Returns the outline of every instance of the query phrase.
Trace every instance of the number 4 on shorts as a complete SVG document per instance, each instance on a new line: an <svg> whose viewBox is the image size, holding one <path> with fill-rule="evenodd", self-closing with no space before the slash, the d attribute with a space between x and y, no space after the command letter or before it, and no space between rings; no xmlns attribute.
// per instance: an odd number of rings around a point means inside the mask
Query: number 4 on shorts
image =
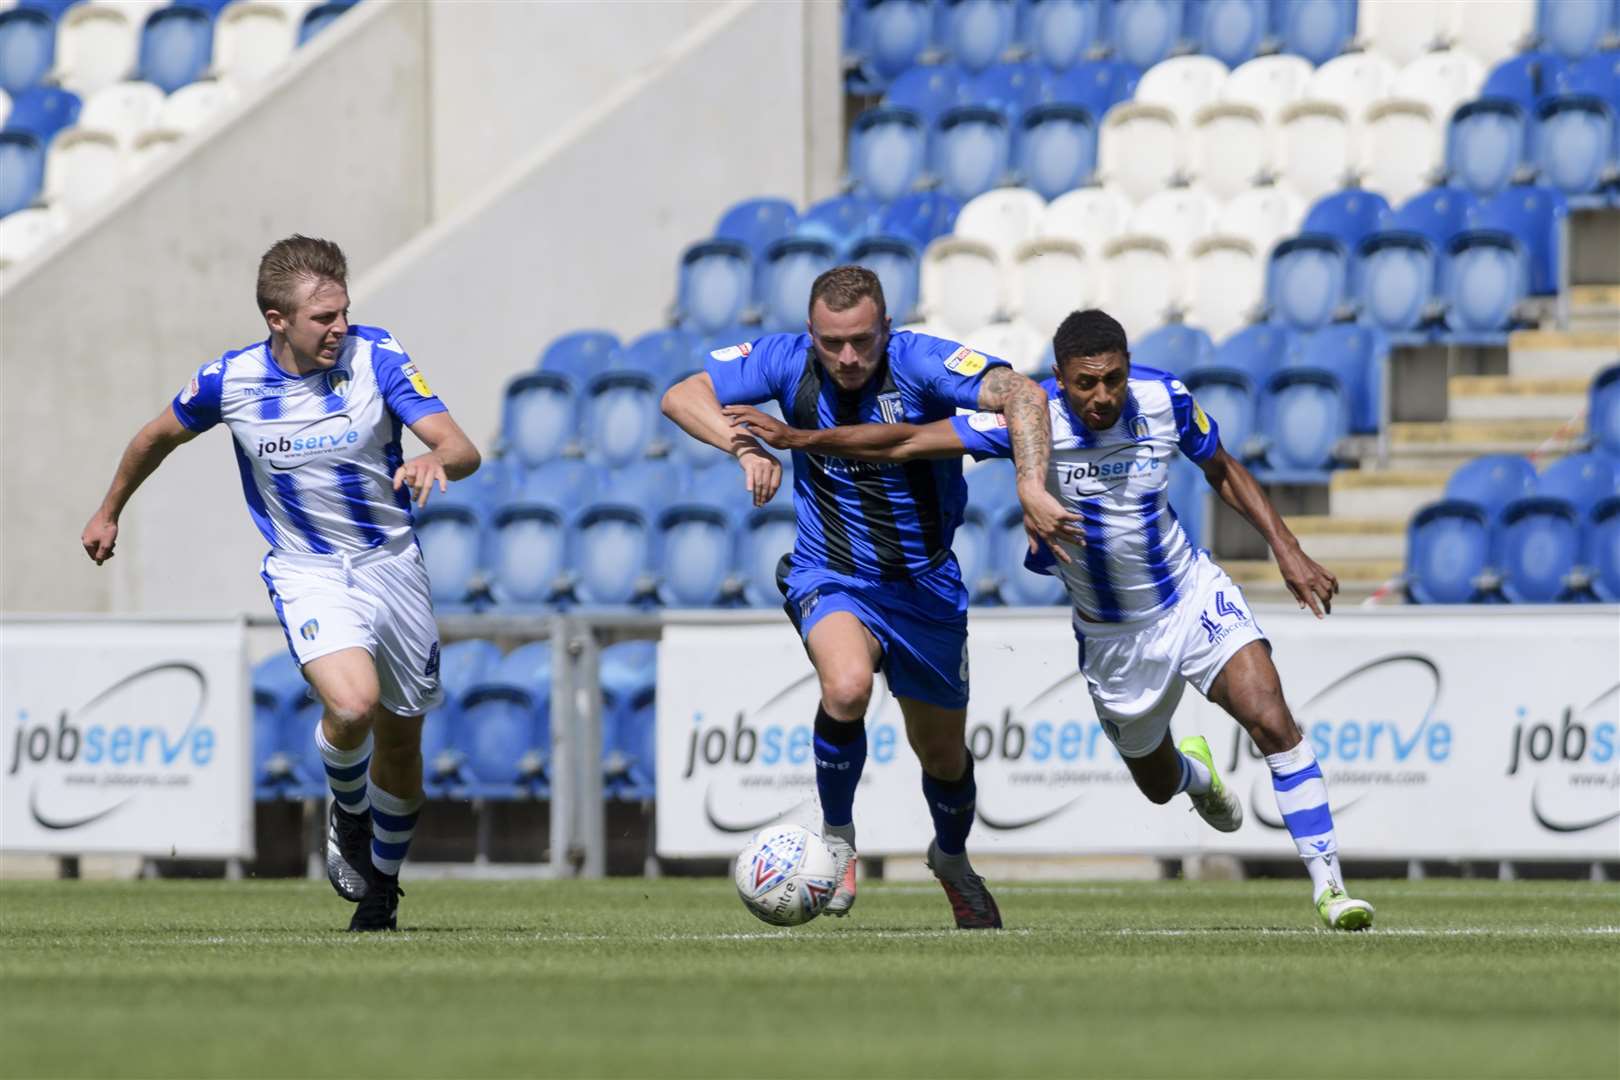
<svg viewBox="0 0 1620 1080"><path fill-rule="evenodd" d="M1216 592L1215 608L1216 614L1222 617L1235 616L1240 620L1247 618L1242 608L1227 601L1223 590Z"/></svg>

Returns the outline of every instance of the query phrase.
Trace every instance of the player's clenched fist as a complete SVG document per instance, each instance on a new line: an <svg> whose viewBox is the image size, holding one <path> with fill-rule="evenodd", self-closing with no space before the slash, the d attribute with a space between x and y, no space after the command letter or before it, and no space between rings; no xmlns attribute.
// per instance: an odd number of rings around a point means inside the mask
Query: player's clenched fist
<svg viewBox="0 0 1620 1080"><path fill-rule="evenodd" d="M756 447L739 450L737 458L745 474L745 486L749 491L756 507L762 506L773 498L780 484L782 471L780 462L773 456Z"/></svg>
<svg viewBox="0 0 1620 1080"><path fill-rule="evenodd" d="M88 556L99 566L113 556L118 530L117 522L105 517L98 512L88 523L81 536L81 542Z"/></svg>
<svg viewBox="0 0 1620 1080"><path fill-rule="evenodd" d="M393 479L393 490L397 491L403 486L408 486L418 508L424 507L432 489L436 483L441 493L447 491L448 479L443 463L434 453L429 452L407 461L396 470Z"/></svg>

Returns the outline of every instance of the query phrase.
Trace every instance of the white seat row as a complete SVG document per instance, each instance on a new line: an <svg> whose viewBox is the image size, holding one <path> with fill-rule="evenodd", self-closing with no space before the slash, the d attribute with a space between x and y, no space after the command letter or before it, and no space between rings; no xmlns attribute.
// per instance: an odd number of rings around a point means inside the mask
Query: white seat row
<svg viewBox="0 0 1620 1080"><path fill-rule="evenodd" d="M1364 0L1358 5L1356 45L1404 64L1434 49L1450 49L1467 52L1489 66L1524 49L1535 35L1536 0Z"/></svg>

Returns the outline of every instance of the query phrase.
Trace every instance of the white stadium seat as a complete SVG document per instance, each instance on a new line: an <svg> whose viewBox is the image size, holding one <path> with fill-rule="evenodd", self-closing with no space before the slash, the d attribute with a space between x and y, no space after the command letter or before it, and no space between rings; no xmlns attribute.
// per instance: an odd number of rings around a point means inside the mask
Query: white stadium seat
<svg viewBox="0 0 1620 1080"><path fill-rule="evenodd" d="M1241 65L1230 74L1222 87L1222 101L1249 105L1257 109L1271 122L1275 122L1286 107L1304 98L1314 69L1309 61L1299 56L1284 54L1257 57Z"/></svg>
<svg viewBox="0 0 1620 1080"><path fill-rule="evenodd" d="M1100 278L1103 305L1125 328L1128 340L1135 340L1168 321L1180 302L1180 274L1178 264L1167 244L1156 238L1127 235L1112 242L1105 251L1103 271Z"/></svg>
<svg viewBox="0 0 1620 1080"><path fill-rule="evenodd" d="M1488 67L1522 51L1534 40L1536 23L1536 0L1466 0L1452 5L1453 22L1451 33L1454 49L1467 52Z"/></svg>
<svg viewBox="0 0 1620 1080"><path fill-rule="evenodd" d="M1262 261L1268 257L1272 248L1280 239L1297 233L1308 208L1303 199L1284 187L1273 186L1252 189L1230 200L1218 216L1218 234L1234 236L1246 240Z"/></svg>
<svg viewBox="0 0 1620 1080"><path fill-rule="evenodd" d="M1048 206L1041 222L1040 235L1047 237L1072 239L1093 257L1098 257L1107 243L1124 232L1133 204L1119 192L1099 187L1088 187L1069 192L1053 200Z"/></svg>
<svg viewBox="0 0 1620 1080"><path fill-rule="evenodd" d="M100 201L115 189L123 175L126 163L117 138L107 133L74 128L62 132L52 141L47 157L44 194L48 202L72 214L83 210Z"/></svg>
<svg viewBox="0 0 1620 1080"><path fill-rule="evenodd" d="M1005 308L1002 266L994 248L982 241L952 237L937 238L925 252L920 271L920 311L925 322L952 331L947 336L955 337L969 330L995 321Z"/></svg>
<svg viewBox="0 0 1620 1080"><path fill-rule="evenodd" d="M61 85L83 96L131 77L137 66L143 12L108 3L78 4L65 12L58 23L55 66L52 74Z"/></svg>
<svg viewBox="0 0 1620 1080"><path fill-rule="evenodd" d="M1218 59L1200 55L1185 55L1170 58L1156 64L1143 74L1135 90L1134 101L1141 104L1158 104L1170 109L1184 128L1190 126L1200 108L1219 97L1221 88L1228 76L1228 68Z"/></svg>
<svg viewBox="0 0 1620 1080"><path fill-rule="evenodd" d="M129 17L138 30L142 28L149 15L158 9L170 6L171 0L90 0L89 6L103 6L117 8Z"/></svg>
<svg viewBox="0 0 1620 1080"><path fill-rule="evenodd" d="M16 211L0 219L0 267L16 266L64 229L66 216L58 209L47 207L31 207Z"/></svg>
<svg viewBox="0 0 1620 1080"><path fill-rule="evenodd" d="M1458 49L1428 54L1414 61L1398 72L1390 96L1422 102L1430 107L1437 122L1443 127L1449 120L1457 106L1478 96L1487 73L1485 64L1469 53Z"/></svg>
<svg viewBox="0 0 1620 1080"><path fill-rule="evenodd" d="M981 241L993 248L1004 266L1010 264L1013 252L1026 240L1037 234L1046 208L1045 200L1036 192L1022 188L1002 188L983 193L969 201L958 214L953 229L955 237Z"/></svg>
<svg viewBox="0 0 1620 1080"><path fill-rule="evenodd" d="M1055 331L1059 323L1070 313L1094 305L1096 298L1095 276L1082 244L1073 238L1048 236L1028 241L1016 253L1008 289L1008 306L1023 322L1048 335ZM1100 242L1094 250L1100 253L1104 245Z"/></svg>
<svg viewBox="0 0 1620 1080"><path fill-rule="evenodd" d="M131 81L117 83L101 89L86 99L78 120L77 127L113 134L124 148L132 148L140 135L158 126L165 99L162 90L150 83Z"/></svg>
<svg viewBox="0 0 1620 1080"><path fill-rule="evenodd" d="M1363 187L1383 195L1391 205L1397 205L1431 185L1443 161L1443 127L1435 122L1433 113L1427 105L1414 101L1392 99L1375 105L1368 111L1361 127L1359 157Z"/></svg>
<svg viewBox="0 0 1620 1080"><path fill-rule="evenodd" d="M1135 203L1155 192L1171 186L1180 172L1182 135L1173 113L1161 105L1123 103L1108 111L1099 135L1098 178L1104 186L1120 191Z"/></svg>
<svg viewBox="0 0 1620 1080"><path fill-rule="evenodd" d="M1358 4L1357 38L1364 43L1369 52L1381 54L1398 66L1406 64L1427 52L1448 45L1455 21L1453 0L1377 0Z"/></svg>
<svg viewBox="0 0 1620 1080"><path fill-rule="evenodd" d="M145 132L136 139L131 149L126 156L128 161L128 172L133 173L147 168L167 155L183 138L181 133L168 129L157 128Z"/></svg>
<svg viewBox="0 0 1620 1080"><path fill-rule="evenodd" d="M1056 323L1044 334L1020 321L990 323L961 337L960 342L977 351L1006 360L1021 374L1034 374L1040 365L1047 343L1056 329Z"/></svg>
<svg viewBox="0 0 1620 1080"><path fill-rule="evenodd" d="M257 81L284 63L296 47L297 24L284 5L258 0L238 0L221 11L215 26L213 66L221 78L240 83Z"/></svg>
<svg viewBox="0 0 1620 1080"><path fill-rule="evenodd" d="M1220 205L1210 194L1200 188L1176 188L1160 192L1148 198L1135 208L1128 223L1127 234L1155 237L1164 241L1178 260L1184 259L1194 244L1214 231Z"/></svg>
<svg viewBox="0 0 1620 1080"><path fill-rule="evenodd" d="M1290 106L1283 114L1277 133L1277 165L1279 181L1308 202L1346 186L1356 165L1356 138L1350 118L1342 107L1325 102L1307 101Z"/></svg>
<svg viewBox="0 0 1620 1080"><path fill-rule="evenodd" d="M160 122L163 128L183 133L195 131L202 126L213 116L235 100L237 92L230 84L218 81L204 80L182 87L171 93L165 102Z"/></svg>
<svg viewBox="0 0 1620 1080"><path fill-rule="evenodd" d="M1186 273L1185 294L1186 321L1207 331L1214 339L1219 340L1252 321L1263 307L1265 260L1248 241L1233 236L1210 236L1194 246Z"/></svg>
<svg viewBox="0 0 1620 1080"><path fill-rule="evenodd" d="M1253 106L1232 102L1217 102L1201 110L1191 131L1187 153L1187 171L1194 181L1220 199L1229 199L1273 173L1274 167L1274 133L1263 114Z"/></svg>
<svg viewBox="0 0 1620 1080"><path fill-rule="evenodd" d="M1306 100L1326 102L1340 106L1353 121L1358 120L1373 103L1389 96L1397 75L1397 66L1385 57L1374 53L1343 54L1329 61L1316 70L1307 89Z"/></svg>

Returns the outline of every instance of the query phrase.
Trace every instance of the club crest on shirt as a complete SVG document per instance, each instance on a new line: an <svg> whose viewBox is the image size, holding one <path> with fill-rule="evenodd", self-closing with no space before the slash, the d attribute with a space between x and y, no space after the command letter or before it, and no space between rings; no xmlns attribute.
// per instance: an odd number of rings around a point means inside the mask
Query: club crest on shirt
<svg viewBox="0 0 1620 1080"><path fill-rule="evenodd" d="M301 636L307 641L311 641L315 640L319 632L319 625L317 619L311 619L302 624L299 631Z"/></svg>
<svg viewBox="0 0 1620 1080"><path fill-rule="evenodd" d="M883 423L901 423L904 419L904 411L900 393L897 391L878 395L877 402Z"/></svg>
<svg viewBox="0 0 1620 1080"><path fill-rule="evenodd" d="M1138 415L1131 419L1129 426L1131 437L1138 441L1146 440L1149 436L1150 426L1146 417Z"/></svg>
<svg viewBox="0 0 1620 1080"><path fill-rule="evenodd" d="M327 376L327 381L329 393L340 398L345 396L350 383L350 377L348 372L340 368L332 370Z"/></svg>
<svg viewBox="0 0 1620 1080"><path fill-rule="evenodd" d="M710 357L718 362L727 362L747 357L751 351L751 343L745 342L732 346L711 351Z"/></svg>
<svg viewBox="0 0 1620 1080"><path fill-rule="evenodd" d="M964 346L959 348L945 360L944 365L948 370L965 377L969 377L977 374L984 370L987 362L986 357Z"/></svg>
<svg viewBox="0 0 1620 1080"><path fill-rule="evenodd" d="M402 366L401 371L406 376L414 390L422 397L430 397L434 396L424 376L414 361L409 361Z"/></svg>

